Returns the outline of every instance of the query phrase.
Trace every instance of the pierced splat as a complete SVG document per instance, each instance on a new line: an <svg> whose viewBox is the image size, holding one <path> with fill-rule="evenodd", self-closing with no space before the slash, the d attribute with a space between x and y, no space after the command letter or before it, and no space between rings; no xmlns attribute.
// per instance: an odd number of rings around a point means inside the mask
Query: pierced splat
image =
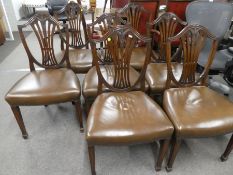
<svg viewBox="0 0 233 175"><path fill-rule="evenodd" d="M67 17L68 25L70 36L70 44L69 42L70 47L77 48L77 49L85 47L85 46L88 47L87 37L86 26L84 15L84 12L80 4L71 1L62 9L56 12L55 15L58 18L59 15L65 13L66 17ZM84 32L84 34L85 40L82 36L82 29ZM64 42L64 40L62 37L62 41ZM63 45L62 46L63 48Z"/></svg>
<svg viewBox="0 0 233 175"><path fill-rule="evenodd" d="M128 3L126 6L121 9L117 11L116 10L116 14L120 16L124 19L126 19L127 23L130 23L131 26L138 31L140 31L140 26L142 19L144 24L145 23L151 21L152 17L152 14L141 5L134 3Z"/></svg>
<svg viewBox="0 0 233 175"><path fill-rule="evenodd" d="M216 37L211 34L207 29L199 25L192 25L185 27L182 31L182 32L175 36L168 39L166 54L167 54L168 72L168 77L167 86L169 86L171 82L173 82L178 86L188 86L199 85L204 85L208 72L216 51L217 45L217 41ZM183 68L181 76L179 80L175 79L172 71L171 62L171 42L178 39L179 39L183 53L183 58L182 62ZM207 39L211 40L212 42L212 47L209 54L209 58L204 70L201 75L197 79L196 70L197 64L199 56L199 55L205 44Z"/></svg>
<svg viewBox="0 0 233 175"><path fill-rule="evenodd" d="M66 6L65 11L66 15L68 19L69 26L69 30L71 37L71 41L70 45L76 47L83 46L84 44L81 34L82 27L83 23L83 10L77 3L71 2Z"/></svg>
<svg viewBox="0 0 233 175"><path fill-rule="evenodd" d="M155 53L153 51L152 56L156 62L164 62L166 61L165 54L165 50L166 42L168 38L174 36L177 28L177 26L185 26L187 23L183 21L173 13L168 12L166 13L165 13L158 18L152 22L148 24L148 31L151 36L152 34L153 40L153 47L156 45L155 40L156 37L159 36L158 43L158 55L155 55Z"/></svg>
<svg viewBox="0 0 233 175"><path fill-rule="evenodd" d="M26 24L18 26L19 31L21 39L26 51L29 58L30 69L31 71L35 70L34 64L44 68L55 68L62 67L63 63L66 61L68 66L69 66L68 53L68 45L66 46L66 50L62 59L61 60L57 60L55 56L54 49L54 41L53 39L55 31L60 31L60 25L53 17L44 15L36 15L29 19L29 20ZM30 26L37 37L41 49L42 57L42 61L38 61L32 54L29 49L25 38L23 32L23 28L27 28L25 27ZM68 34L66 31L66 35L67 41L69 41Z"/></svg>
<svg viewBox="0 0 233 175"><path fill-rule="evenodd" d="M138 84L145 81L145 73L150 54L151 44L151 39L146 37L142 37L138 32L129 25L123 26L117 26L108 31L103 37L98 40L91 40L91 43L94 61L97 71L99 79L98 93L102 93L102 83L111 90L115 91L119 91L132 90ZM144 66L138 79L134 84L131 84L130 77L129 72L130 74L130 61L133 49L137 43L138 40L142 41L146 43L147 52ZM112 69L114 77L113 78L112 84L109 84L104 78L100 70L99 65L100 64L98 55L96 49L97 44L104 41L107 43L106 46L108 51L111 55L112 61Z"/></svg>
<svg viewBox="0 0 233 175"><path fill-rule="evenodd" d="M120 18L114 14L110 14L104 13L106 14L101 15L97 20L92 23L87 25L87 29L89 38L96 39L100 38L110 30L110 28L115 26L121 23L124 23L124 21ZM99 61L103 63L110 63L113 61L111 55L108 50L107 44L108 44L107 40L101 43L102 45L98 50L99 57L100 59Z"/></svg>

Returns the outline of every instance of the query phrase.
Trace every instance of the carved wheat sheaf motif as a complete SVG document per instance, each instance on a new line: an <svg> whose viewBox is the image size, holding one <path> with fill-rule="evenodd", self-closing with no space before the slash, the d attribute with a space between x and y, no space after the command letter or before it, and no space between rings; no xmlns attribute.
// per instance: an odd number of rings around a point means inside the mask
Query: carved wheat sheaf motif
<svg viewBox="0 0 233 175"><path fill-rule="evenodd" d="M55 56L54 49L54 42L53 38L56 31L57 32L61 35L60 25L58 21L54 18L52 16L46 15L39 15L37 14L30 18L28 22L22 25L18 25L19 34L29 59L30 68L31 72L35 70L34 64L38 65L37 66L45 68L45 69L50 68L58 68L62 67L65 61L66 61L68 68L70 65L68 57L68 45L66 42L66 48L63 57L58 61ZM23 29L28 27L29 25L32 29L38 40L39 46L41 50L42 58L41 62L35 58L31 52L28 46L28 44L23 33ZM67 28L65 25L64 28L67 43L69 40Z"/></svg>
<svg viewBox="0 0 233 175"><path fill-rule="evenodd" d="M142 15L143 14L147 14L151 19L151 15L150 12L145 10L144 7L138 4L132 3L128 3L127 5L118 11L117 10L117 14L123 17L126 17L127 23L131 23L130 24L133 28L137 30L139 29L139 25ZM150 22L150 19L149 20Z"/></svg>
<svg viewBox="0 0 233 175"><path fill-rule="evenodd" d="M178 25L186 25L186 22L183 21L173 13L167 12L162 15L154 21L153 22L148 24L148 25L153 27L150 32L152 32L152 35L155 35L159 34L159 39L158 44L159 48L158 53L159 51L159 56L156 61L159 62L164 62L166 61L165 54L165 49L166 43L168 38L174 36ZM156 36L152 36L154 37Z"/></svg>
<svg viewBox="0 0 233 175"><path fill-rule="evenodd" d="M140 89L144 90L145 86L145 74L146 68L150 58L151 44L151 38L145 37L141 35L133 28L129 25L120 25L111 28L102 38L97 40L95 39L91 40L91 42L93 57L99 79L98 90L98 94L102 92L102 85L106 86L109 90L114 91L126 91L133 90L136 86L136 85L140 84L142 88ZM137 46L137 41L143 41L146 45L146 49L145 62L141 72L139 75L138 79L134 77L136 80L131 80L130 71L131 73L133 68L130 67L130 62L132 54L133 48ZM106 80L100 69L100 63L103 68L103 63L99 61L99 57L98 53L96 49L96 45L102 42L106 42L106 49L111 56L113 62L104 65L106 68L105 72L112 75L110 82Z"/></svg>
<svg viewBox="0 0 233 175"><path fill-rule="evenodd" d="M52 21L48 19L50 18L45 18L41 19L37 18L31 24L31 26L34 32L38 39L39 43L42 53L42 65L49 66L53 66L58 64L56 59L55 56L53 46L53 36L57 27L57 25Z"/></svg>
<svg viewBox="0 0 233 175"><path fill-rule="evenodd" d="M181 39L182 44L184 61L183 62L183 71L180 79L179 82L183 84L191 83L195 82L195 73L197 65L198 58L202 48L203 48L204 45L206 40L206 34L201 29L197 28L191 28Z"/></svg>
<svg viewBox="0 0 233 175"><path fill-rule="evenodd" d="M81 28L82 24L83 12L82 8L76 3L72 3L72 2L66 5L65 12L68 19L69 26L69 30L71 37L71 42L70 44L75 47L77 47L84 44L81 34Z"/></svg>
<svg viewBox="0 0 233 175"><path fill-rule="evenodd" d="M208 74L209 69L214 57L216 51L217 45L217 41L216 37L209 32L205 27L196 24L194 25L190 25L186 27L177 35L168 39L167 47L166 51L168 68L168 76L167 87L169 87L172 81L177 86L183 86L204 85L205 81ZM176 79L173 74L171 63L171 42L175 40L179 40L180 42L180 47L183 53L182 62L183 67L181 76L180 76L179 80ZM205 68L201 75L197 76L196 71L199 56L205 44L207 39L212 41L212 45L208 57L208 61L205 66Z"/></svg>
<svg viewBox="0 0 233 175"><path fill-rule="evenodd" d="M120 31L118 31L115 36L107 38L107 47L112 56L115 74L114 77L114 81L113 86L116 88L127 88L131 86L130 81L129 75L130 61L131 56L133 48L136 42L136 40L134 36L126 32Z"/></svg>

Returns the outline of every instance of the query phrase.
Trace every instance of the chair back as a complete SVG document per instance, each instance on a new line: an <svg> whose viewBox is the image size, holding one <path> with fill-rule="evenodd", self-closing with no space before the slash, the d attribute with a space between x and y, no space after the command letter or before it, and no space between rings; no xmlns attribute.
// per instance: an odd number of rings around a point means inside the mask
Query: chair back
<svg viewBox="0 0 233 175"><path fill-rule="evenodd" d="M168 88L170 87L172 83L177 87L185 87L197 85L205 85L207 76L208 76L208 72L216 52L217 46L217 38L206 29L205 27L196 24L194 25L189 25L184 28L180 33L175 36L168 38L166 46L166 51L167 71L168 69L167 78L167 82L166 87ZM181 51L183 54L181 62L182 67L182 72L180 78L178 79L175 78L174 72L171 61L173 59L171 56L171 42L176 40L180 40L180 47ZM197 64L199 57L199 55L203 48L207 39L211 41L211 48L209 52L208 59L208 60L202 73L198 76L197 76L196 72Z"/></svg>
<svg viewBox="0 0 233 175"><path fill-rule="evenodd" d="M54 43L54 39L55 31L57 31L61 34L61 25L56 19L49 15L39 15L37 14L35 15L29 19L29 21L22 25L18 25L19 34L26 52L29 59L30 70L34 72L35 68L34 64L38 66L46 69L59 68L64 67L64 63L66 62L67 67L70 68L69 55L69 47L68 43L66 43L64 54L61 59L58 59L55 55ZM37 37L42 56L41 60L33 55L29 48L30 45L27 44L27 41L24 35L23 29L28 27L31 27L32 30L36 36ZM65 31L65 37L67 42L69 41L69 34L67 29L67 25L63 26ZM36 50L35 46L33 46L34 50ZM36 56L39 57L38 53Z"/></svg>
<svg viewBox="0 0 233 175"><path fill-rule="evenodd" d="M133 28L129 25L119 25L114 27L105 33L103 37L97 40L91 40L91 45L93 57L94 64L96 68L98 76L98 94L102 93L102 89L103 85L111 91L118 91L118 92L134 90L136 86L140 85L141 90L145 91L145 74L148 63L150 59L151 43L151 38L142 36ZM137 45L138 39L146 43L146 52L144 65L142 69L138 78L133 83L130 77L130 68L131 70L130 62L133 48ZM99 56L97 52L96 47L100 42L106 42L107 44L106 46L110 53L113 61L111 65L100 65ZM100 66L105 68L109 75L113 75L111 80L106 80L100 68Z"/></svg>
<svg viewBox="0 0 233 175"><path fill-rule="evenodd" d="M133 28L137 30L140 34L146 34L146 23L151 21L152 20L152 16L151 12L145 9L142 5L135 3L131 3L133 2L129 3L121 9L116 11L116 14L126 19L127 23L130 23Z"/></svg>
<svg viewBox="0 0 233 175"><path fill-rule="evenodd" d="M152 58L157 62L166 62L165 51L166 43L168 38L175 35L175 34L177 27L182 26L182 27L186 25L186 22L183 21L173 13L169 12L167 12L163 14L162 15L152 22L147 24L148 34L149 36L153 38L152 41L152 48L154 48L157 43L156 41L157 37L159 37L158 42L158 49L159 55L155 55L155 52L152 51Z"/></svg>
<svg viewBox="0 0 233 175"><path fill-rule="evenodd" d="M200 1L194 1L187 6L186 13L186 17L188 24L197 24L201 25L205 27L220 40L223 39L224 36L226 32L229 28L233 14L233 7L231 3L218 2Z"/></svg>
<svg viewBox="0 0 233 175"><path fill-rule="evenodd" d="M113 27L120 24L125 24L125 21L121 18L115 14L109 13L105 13L98 17L93 23L89 24L87 24L88 37L94 39L98 39L102 37L106 33ZM99 60L102 64L111 63L113 62L111 55L108 50L107 45L107 41L104 41L100 44L103 44L97 51L100 59Z"/></svg>
<svg viewBox="0 0 233 175"><path fill-rule="evenodd" d="M84 47L88 48L88 39L87 35L86 24L84 14L84 12L82 8L78 3L71 1L65 7L59 11L58 10L55 14L56 17L59 17L59 15L64 13L67 18L68 24L68 28L70 39L69 45L71 48L80 49ZM64 42L64 39L63 40Z"/></svg>

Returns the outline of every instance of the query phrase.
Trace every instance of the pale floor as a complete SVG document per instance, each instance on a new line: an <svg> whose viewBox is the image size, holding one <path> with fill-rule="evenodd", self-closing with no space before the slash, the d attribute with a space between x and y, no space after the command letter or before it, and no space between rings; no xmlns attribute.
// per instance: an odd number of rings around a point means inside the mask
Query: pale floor
<svg viewBox="0 0 233 175"><path fill-rule="evenodd" d="M44 106L26 107L22 107L22 113L29 136L28 140L22 139L20 131L8 104L4 101L4 96L9 89L17 80L28 72L28 61L24 50L21 44L14 48L9 44L8 48L1 49L3 46L0 47L0 58L4 52L9 52L5 58L1 58L0 67L0 163L0 175L91 175L85 138L85 134L79 132L79 126L75 117L73 106L69 103L48 106L46 109ZM182 145L180 151L174 164L173 172L167 173L164 168L164 164L162 171L156 173L154 169L155 160L154 159L154 153L157 158L158 148L156 144L152 146L148 144L129 146L96 147L96 170L98 175L152 175L156 174L161 175L233 175L233 154L229 155L229 160L223 163L219 161L219 157L224 150L229 139L229 135L211 138L186 140ZM28 38L32 43L33 47L38 56L39 51L34 48L34 37L30 34ZM79 75L80 81L84 78Z"/></svg>

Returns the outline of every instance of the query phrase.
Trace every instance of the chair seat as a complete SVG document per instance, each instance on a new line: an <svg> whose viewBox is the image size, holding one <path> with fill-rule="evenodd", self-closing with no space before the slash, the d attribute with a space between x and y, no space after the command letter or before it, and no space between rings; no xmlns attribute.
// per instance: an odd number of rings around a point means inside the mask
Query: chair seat
<svg viewBox="0 0 233 175"><path fill-rule="evenodd" d="M84 97L87 98L94 98L97 96L98 82L98 76L96 71L96 67L92 67L85 76L82 87L82 92ZM108 83L113 84L114 76L113 66L111 65L106 65L104 66L100 66L100 68L105 79ZM137 80L140 74L134 69L135 68L130 67L130 77L131 85L133 85ZM145 84L145 88L147 91L149 87L147 81ZM103 91L107 91L107 87L103 87ZM140 89L139 85L138 88L139 89Z"/></svg>
<svg viewBox="0 0 233 175"><path fill-rule="evenodd" d="M166 112L168 116L172 122L175 128L176 136L184 138L185 137L207 137L220 135L228 133L233 131L233 103L231 102L225 97L212 90L207 87L201 86L185 88L174 88L166 90L164 94L164 98L163 105Z"/></svg>
<svg viewBox="0 0 233 175"><path fill-rule="evenodd" d="M137 47L133 49L130 62L130 65L137 70L141 70L144 64L146 55L146 47Z"/></svg>
<svg viewBox="0 0 233 175"><path fill-rule="evenodd" d="M69 56L72 70L76 73L87 73L88 71L92 66L92 61L93 59L91 50L87 49L73 49L69 50Z"/></svg>
<svg viewBox="0 0 233 175"><path fill-rule="evenodd" d="M143 92L139 91L130 91L132 92L116 93L118 92L103 93L97 97L91 108L88 116L87 125L87 138L88 144L97 144L101 145L110 144L126 144L135 143L152 142L158 139L170 138L173 132L173 127L166 115L158 104L157 104L149 97Z"/></svg>
<svg viewBox="0 0 233 175"><path fill-rule="evenodd" d="M146 75L146 79L149 85L150 91L152 93L159 93L163 92L166 88L167 74L167 64L165 63L150 63L147 68ZM178 81L179 77L180 78L182 71L183 67L181 64L177 63L172 63L172 70L174 70L174 74Z"/></svg>
<svg viewBox="0 0 233 175"><path fill-rule="evenodd" d="M70 101L79 99L80 95L80 85L79 81L77 77L72 70L67 69L63 68L61 69L52 69L48 70L38 71L31 72L27 74L22 78L10 89L5 98L7 102L11 105L21 106L22 105L41 105L57 103Z"/></svg>

